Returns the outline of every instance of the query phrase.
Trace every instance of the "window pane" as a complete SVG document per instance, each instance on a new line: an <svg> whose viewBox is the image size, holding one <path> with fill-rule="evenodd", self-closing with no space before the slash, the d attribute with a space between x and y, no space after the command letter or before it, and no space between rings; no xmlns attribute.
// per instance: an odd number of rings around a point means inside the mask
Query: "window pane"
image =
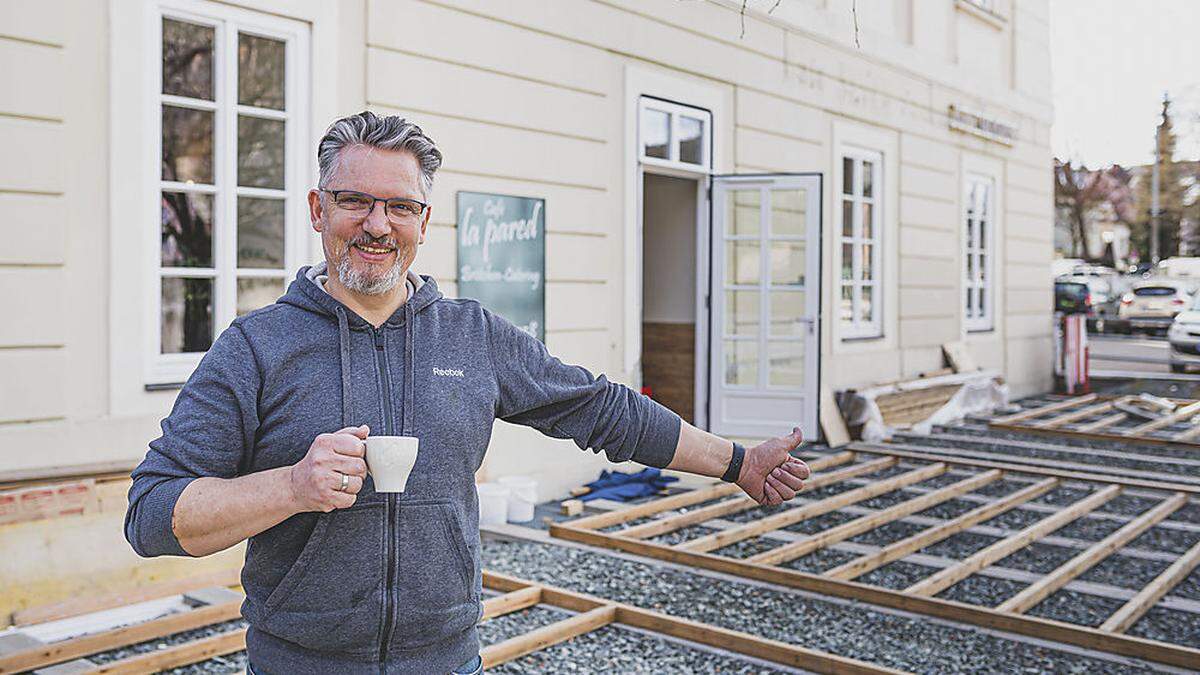
<svg viewBox="0 0 1200 675"><path fill-rule="evenodd" d="M871 323L872 317L873 287L869 285L864 285L861 289L860 301L856 320L863 323Z"/></svg>
<svg viewBox="0 0 1200 675"><path fill-rule="evenodd" d="M872 245L868 244L861 244L861 275L863 280L869 280L873 278L873 259L872 255L873 249Z"/></svg>
<svg viewBox="0 0 1200 675"><path fill-rule="evenodd" d="M285 122L239 115L238 120L238 185L282 189L284 185L284 164Z"/></svg>
<svg viewBox="0 0 1200 675"><path fill-rule="evenodd" d="M850 195L854 195L854 159L844 156L842 169L843 173L843 194Z"/></svg>
<svg viewBox="0 0 1200 675"><path fill-rule="evenodd" d="M669 159L670 131L670 116L667 112L649 109L642 110L641 129L642 142L645 156L664 159Z"/></svg>
<svg viewBox="0 0 1200 675"><path fill-rule="evenodd" d="M731 235L758 235L760 231L760 209L761 195L758 189L732 191L728 194L726 211L727 233Z"/></svg>
<svg viewBox="0 0 1200 675"><path fill-rule="evenodd" d="M725 373L724 378L726 384L755 386L758 382L758 343L754 341L733 341L725 340L724 345L724 365Z"/></svg>
<svg viewBox="0 0 1200 675"><path fill-rule="evenodd" d="M868 198L873 196L873 172L874 166L873 162L867 161L863 161L862 168L863 196Z"/></svg>
<svg viewBox="0 0 1200 675"><path fill-rule="evenodd" d="M967 266L966 275L967 280L972 283L976 278L976 270L977 256L972 253L968 253L966 257Z"/></svg>
<svg viewBox="0 0 1200 675"><path fill-rule="evenodd" d="M848 323L853 322L853 293L854 287L850 284L842 285L841 292L841 297L839 309L839 316L842 321Z"/></svg>
<svg viewBox="0 0 1200 675"><path fill-rule="evenodd" d="M975 247L975 221L969 212L966 224L966 246L969 250Z"/></svg>
<svg viewBox="0 0 1200 675"><path fill-rule="evenodd" d="M873 204L869 203L862 203L862 232L861 236L864 238L869 238L873 237L874 230L873 225Z"/></svg>
<svg viewBox="0 0 1200 675"><path fill-rule="evenodd" d="M727 284L743 284L756 285L760 283L760 245L758 241L730 241L726 243L727 250L725 278Z"/></svg>
<svg viewBox="0 0 1200 675"><path fill-rule="evenodd" d="M725 324L725 334L748 337L757 335L759 331L760 309L760 293L756 291L726 291Z"/></svg>
<svg viewBox="0 0 1200 675"><path fill-rule="evenodd" d="M205 268L213 266L213 195L163 192L161 196L161 241L160 262L163 267L198 267Z"/></svg>
<svg viewBox="0 0 1200 675"><path fill-rule="evenodd" d="M969 286L966 291L966 315L968 318L972 318L976 316L975 311L975 295L978 290L974 287Z"/></svg>
<svg viewBox="0 0 1200 675"><path fill-rule="evenodd" d="M850 200L844 200L842 210L842 233L844 237L854 237L854 202Z"/></svg>
<svg viewBox="0 0 1200 675"><path fill-rule="evenodd" d="M772 241L770 247L771 273L771 283L775 285L788 285L803 284L805 279L805 243L801 241Z"/></svg>
<svg viewBox="0 0 1200 675"><path fill-rule="evenodd" d="M775 236L806 236L806 190L774 190L769 193L771 207L771 234Z"/></svg>
<svg viewBox="0 0 1200 675"><path fill-rule="evenodd" d="M238 233L237 237L238 267L245 268L261 268L284 269L284 236L285 202L282 200L238 197Z"/></svg>
<svg viewBox="0 0 1200 675"><path fill-rule="evenodd" d="M980 254L976 263L979 278L981 281L988 279L987 260L987 256Z"/></svg>
<svg viewBox="0 0 1200 675"><path fill-rule="evenodd" d="M283 279L259 278L238 278L237 283L237 315L241 316L251 311L274 303L283 293L284 284Z"/></svg>
<svg viewBox="0 0 1200 675"><path fill-rule="evenodd" d="M162 24L162 93L213 101L213 60L214 28L165 18Z"/></svg>
<svg viewBox="0 0 1200 675"><path fill-rule="evenodd" d="M805 294L801 291L773 291L769 294L770 314L770 327L769 334L773 336L799 336L805 334L805 324L798 320L804 318L805 306Z"/></svg>
<svg viewBox="0 0 1200 675"><path fill-rule="evenodd" d="M208 350L213 340L213 283L211 279L177 278L163 278L161 289L161 353L203 352Z"/></svg>
<svg viewBox="0 0 1200 675"><path fill-rule="evenodd" d="M978 227L977 240L977 244L980 249L984 249L988 246L987 231L988 222L986 218L980 217L977 223Z"/></svg>
<svg viewBox="0 0 1200 675"><path fill-rule="evenodd" d="M854 244L842 244L841 267L841 278L844 280L850 280L853 276L853 264Z"/></svg>
<svg viewBox="0 0 1200 675"><path fill-rule="evenodd" d="M986 316L988 294L985 288L980 287L978 290L979 296L977 305L978 309L978 313L980 317Z"/></svg>
<svg viewBox="0 0 1200 675"><path fill-rule="evenodd" d="M804 379L804 341L789 341L785 342L768 342L768 383L773 386L790 387L802 387Z"/></svg>
<svg viewBox="0 0 1200 675"><path fill-rule="evenodd" d="M679 116L680 145L679 150L679 161L695 164L703 164L702 152L703 142L704 121L685 116Z"/></svg>
<svg viewBox="0 0 1200 675"><path fill-rule="evenodd" d="M162 106L162 163L161 176L163 180L209 184L214 184L213 162L214 114L210 111L194 110L166 105Z"/></svg>
<svg viewBox="0 0 1200 675"><path fill-rule="evenodd" d="M281 110L285 109L285 45L283 41L239 33L238 64L238 104Z"/></svg>

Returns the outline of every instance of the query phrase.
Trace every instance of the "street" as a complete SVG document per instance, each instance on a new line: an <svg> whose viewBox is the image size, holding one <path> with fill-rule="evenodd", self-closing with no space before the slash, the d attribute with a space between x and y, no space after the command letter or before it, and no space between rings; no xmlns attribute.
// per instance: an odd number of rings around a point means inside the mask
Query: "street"
<svg viewBox="0 0 1200 675"><path fill-rule="evenodd" d="M1089 357L1092 371L1126 371L1135 372L1170 373L1169 362L1169 344L1165 337L1156 337L1141 335L1106 335L1093 333L1088 335Z"/></svg>

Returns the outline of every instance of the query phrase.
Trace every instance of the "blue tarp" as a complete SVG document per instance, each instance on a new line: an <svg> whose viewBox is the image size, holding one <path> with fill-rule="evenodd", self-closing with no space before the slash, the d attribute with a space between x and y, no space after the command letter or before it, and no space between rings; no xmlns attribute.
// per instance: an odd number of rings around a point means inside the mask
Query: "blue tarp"
<svg viewBox="0 0 1200 675"><path fill-rule="evenodd" d="M598 480L585 485L593 490L579 498L584 502L600 498L618 501L626 501L655 494L671 483L678 481L677 477L662 475L658 468L647 468L639 472L630 474L603 470Z"/></svg>

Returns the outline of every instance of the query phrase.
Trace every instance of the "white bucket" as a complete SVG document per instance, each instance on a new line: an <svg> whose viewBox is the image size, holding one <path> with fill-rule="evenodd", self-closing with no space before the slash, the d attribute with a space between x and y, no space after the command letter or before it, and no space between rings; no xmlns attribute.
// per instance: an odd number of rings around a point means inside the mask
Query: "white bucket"
<svg viewBox="0 0 1200 675"><path fill-rule="evenodd" d="M480 512L480 525L498 525L507 523L508 505L510 489L506 486L495 483L482 483L477 485L477 489Z"/></svg>
<svg viewBox="0 0 1200 675"><path fill-rule="evenodd" d="M507 476L499 479L498 482L511 490L508 500L507 518L509 522L528 522L534 519L534 508L537 502L537 481L529 476Z"/></svg>

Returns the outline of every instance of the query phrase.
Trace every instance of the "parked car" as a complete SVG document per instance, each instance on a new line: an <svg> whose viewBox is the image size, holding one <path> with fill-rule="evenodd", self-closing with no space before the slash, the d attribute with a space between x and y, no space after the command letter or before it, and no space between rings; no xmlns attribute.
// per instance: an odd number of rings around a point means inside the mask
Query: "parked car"
<svg viewBox="0 0 1200 675"><path fill-rule="evenodd" d="M1084 282L1063 279L1055 282L1055 298L1054 307L1055 311L1067 314L1090 314L1092 311L1089 286Z"/></svg>
<svg viewBox="0 0 1200 675"><path fill-rule="evenodd" d="M1088 317L1096 322L1095 330L1104 331L1104 320L1116 318L1118 311L1121 295L1113 288L1111 280L1105 276L1075 273L1058 279L1064 282L1084 283L1088 289L1090 311Z"/></svg>
<svg viewBox="0 0 1200 675"><path fill-rule="evenodd" d="M1179 313L1175 318L1168 331L1168 338L1170 345L1170 366L1173 373L1185 372L1189 366L1200 366L1200 297L1196 298L1187 310Z"/></svg>
<svg viewBox="0 0 1200 675"><path fill-rule="evenodd" d="M1125 333L1140 329L1157 332L1168 330L1176 315L1192 304L1192 299L1185 282L1160 278L1146 280L1136 283L1131 290L1122 297L1117 317L1125 322Z"/></svg>

